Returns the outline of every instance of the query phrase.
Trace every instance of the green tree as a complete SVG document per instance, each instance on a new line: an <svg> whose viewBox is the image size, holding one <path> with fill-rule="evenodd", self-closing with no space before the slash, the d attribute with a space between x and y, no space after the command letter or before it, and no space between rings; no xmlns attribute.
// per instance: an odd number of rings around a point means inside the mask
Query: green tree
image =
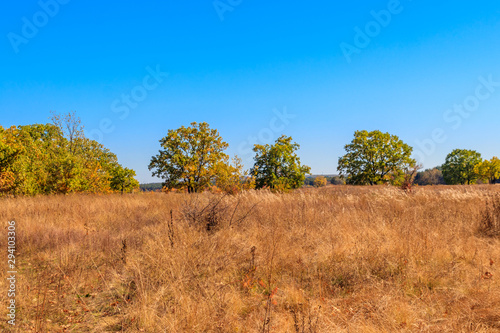
<svg viewBox="0 0 500 333"><path fill-rule="evenodd" d="M31 195L57 193L85 192L104 193L118 190L111 187L112 171L121 167L118 163L116 156L98 142L84 138L83 129L79 120L73 113L66 116L53 115L54 124L37 124L14 127L7 129L0 127L0 193L5 193L17 195ZM138 182L130 180L133 187Z"/></svg>
<svg viewBox="0 0 500 333"><path fill-rule="evenodd" d="M330 183L333 185L345 185L346 183L344 178L339 176L334 175L330 180Z"/></svg>
<svg viewBox="0 0 500 333"><path fill-rule="evenodd" d="M274 145L255 145L253 151L257 154L254 158L255 162L254 166L249 173L255 177L255 187L258 188L268 187L274 190L285 190L298 188L304 185L305 175L310 173L310 167L300 164L300 159L296 153L300 146L296 143L291 142L293 138L283 135L277 139Z"/></svg>
<svg viewBox="0 0 500 333"><path fill-rule="evenodd" d="M164 179L164 186L170 189L175 188L187 188L189 193L202 191L215 182L217 177L217 169L220 168L220 163L229 164L229 156L223 152L229 145L222 140L217 130L211 129L208 124L204 122L200 123L193 122L190 127L181 127L175 130L169 130L167 135L159 141L162 148L157 156L153 156L149 165L149 170L153 170L152 175Z"/></svg>
<svg viewBox="0 0 500 333"><path fill-rule="evenodd" d="M18 126L16 131L12 132L16 144L22 147L21 152L12 163L10 167L15 176L15 182L10 194L19 195L28 195L45 194L50 193L49 183L51 174L48 165L59 160L59 140L61 137L61 131L55 126L51 124L35 124L30 125Z"/></svg>
<svg viewBox="0 0 500 333"><path fill-rule="evenodd" d="M443 176L446 183L449 184L474 184L479 177L477 170L478 165L482 162L481 154L473 150L456 149L447 155L445 162L442 167Z"/></svg>
<svg viewBox="0 0 500 333"><path fill-rule="evenodd" d="M341 176L345 178L348 184L359 185L389 183L396 185L402 182L405 175L405 171L412 167L416 164L415 160L411 158L412 148L401 140L396 136L376 130L371 132L365 131L355 131L354 138L351 143L345 146L346 154L339 158L338 167Z"/></svg>
<svg viewBox="0 0 500 333"><path fill-rule="evenodd" d="M415 183L418 185L436 185L445 184L445 183L442 172L440 167L436 167L432 169L427 169L423 171L417 173L416 177L415 178Z"/></svg>
<svg viewBox="0 0 500 333"><path fill-rule="evenodd" d="M251 177L247 177L247 173L243 171L243 165L241 159L235 156L230 164L224 161L220 161L216 166L216 171L215 184L217 188L227 193L234 194L242 191L243 190L250 189L254 187L253 179Z"/></svg>
<svg viewBox="0 0 500 333"><path fill-rule="evenodd" d="M500 160L498 157L494 157L490 160L485 160L476 166L476 172L479 178L489 182L489 184L494 184L500 177Z"/></svg>
<svg viewBox="0 0 500 333"><path fill-rule="evenodd" d="M50 193L57 193L87 192L91 193L105 193L122 190L117 188L112 188L111 182L115 169L123 168L119 165L116 155L111 152L101 144L96 141L86 138L83 133L83 128L80 124L80 120L72 114L63 117L55 116L52 119L63 119L62 122L53 121L60 130L61 135L58 142L58 152L53 160L49 163L50 177Z"/></svg>
<svg viewBox="0 0 500 333"><path fill-rule="evenodd" d="M12 192L15 186L16 179L13 167L15 162L24 151L24 147L17 141L18 129L14 126L5 130L1 125L0 128L0 193L7 193Z"/></svg>
<svg viewBox="0 0 500 333"><path fill-rule="evenodd" d="M114 176L113 172L117 169L123 168L119 165L116 155L111 152L102 145L96 141L86 138L84 134L84 129L79 118L73 113L69 113L65 115L60 115L53 112L52 120L54 124L59 130L60 134L57 141L57 150L56 157L52 159L48 166L50 176L49 179L49 193L68 193L77 192L100 193L107 193L115 191L121 191L121 189L113 188L111 182ZM134 179L133 185L137 183Z"/></svg>
<svg viewBox="0 0 500 333"><path fill-rule="evenodd" d="M138 182L135 178L136 174L134 170L128 168L124 168L119 165L115 165L111 171L111 179L110 181L111 189L123 193L129 193L140 186Z"/></svg>
<svg viewBox="0 0 500 333"><path fill-rule="evenodd" d="M76 148L77 141L84 138L84 128L79 117L77 116L75 112L71 112L62 115L55 112L51 112L52 114L51 120L54 125L59 128L62 134L68 141L68 146L69 152L73 153Z"/></svg>

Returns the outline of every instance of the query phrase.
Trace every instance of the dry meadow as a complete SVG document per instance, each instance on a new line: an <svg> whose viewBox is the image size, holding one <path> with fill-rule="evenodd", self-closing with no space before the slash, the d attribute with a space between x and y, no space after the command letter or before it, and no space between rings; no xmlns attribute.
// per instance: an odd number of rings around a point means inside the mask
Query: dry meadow
<svg viewBox="0 0 500 333"><path fill-rule="evenodd" d="M0 199L0 220L5 226L0 246L6 249L7 221L15 219L17 227L17 251L16 329L20 332L287 332L305 333L326 332L500 332L500 186L420 187L410 194L393 187L363 187L333 186L276 194L265 191L248 191L237 195L168 193L142 193L127 195L77 195L7 198ZM6 262L0 276L1 331L13 330L7 323Z"/></svg>

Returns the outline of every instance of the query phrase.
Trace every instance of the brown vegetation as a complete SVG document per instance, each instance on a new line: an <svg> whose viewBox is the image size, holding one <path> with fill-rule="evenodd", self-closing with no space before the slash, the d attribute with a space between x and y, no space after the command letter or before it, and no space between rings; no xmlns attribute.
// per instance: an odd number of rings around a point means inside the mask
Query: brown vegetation
<svg viewBox="0 0 500 333"><path fill-rule="evenodd" d="M124 195L77 195L11 198L0 200L0 221L16 220L18 235L17 329L21 332L100 332L109 331L142 332L493 332L500 331L500 225L499 186L427 187L408 193L392 187L365 187L331 186L279 194L262 191L249 191L233 196L218 194L151 193ZM0 272L0 304L6 304L6 272L6 268ZM5 235L0 238L0 247L7 248ZM10 327L3 319L0 330L7 331ZM1 306L0 315L6 319L6 306Z"/></svg>

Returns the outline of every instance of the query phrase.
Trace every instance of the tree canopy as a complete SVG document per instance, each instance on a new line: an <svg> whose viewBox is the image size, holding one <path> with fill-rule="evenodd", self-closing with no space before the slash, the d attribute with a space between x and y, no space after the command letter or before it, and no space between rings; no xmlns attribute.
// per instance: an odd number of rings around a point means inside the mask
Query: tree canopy
<svg viewBox="0 0 500 333"><path fill-rule="evenodd" d="M500 160L498 157L494 157L490 160L485 160L476 166L476 170L475 170L478 175L478 177L484 181L486 181L490 184L494 184L500 177Z"/></svg>
<svg viewBox="0 0 500 333"><path fill-rule="evenodd" d="M447 155L445 162L442 167L443 176L446 183L451 185L456 184L474 184L480 176L477 172L477 168L482 162L481 154L474 150L456 149Z"/></svg>
<svg viewBox="0 0 500 333"><path fill-rule="evenodd" d="M351 143L345 146L346 154L339 158L338 167L341 176L345 177L348 184L355 185L377 184L388 183L397 184L402 182L406 171L416 165L416 161L411 158L412 148L401 140L396 136L376 130L371 132L365 131L355 131L354 138Z"/></svg>
<svg viewBox="0 0 500 333"><path fill-rule="evenodd" d="M280 190L294 189L304 185L305 175L310 173L310 167L300 164L300 159L296 153L300 146L296 143L292 142L293 138L283 135L276 140L275 145L260 145L256 144L253 149L256 154L254 158L255 163L249 174L255 177L255 187L258 188L268 187L272 189Z"/></svg>
<svg viewBox="0 0 500 333"><path fill-rule="evenodd" d="M299 188L306 183L318 187L325 186L330 180L332 184L371 185L388 183L410 189L413 182L420 185L437 184L474 184L479 180L493 184L500 178L500 160L496 157L483 161L480 154L474 150L456 149L451 152L442 166L418 172L420 166L411 158L412 148L396 136L378 131L355 131L353 140L345 146L346 154L339 158L337 168L341 176L327 177L304 177L310 173L310 167L301 164L297 152L299 145L288 136L283 135L276 140L274 144L254 145L254 164L248 173L243 171L242 161L236 156L231 160L225 152L228 146L216 129L211 129L206 122L195 123L170 131L159 141L161 146L159 153L151 158L149 169L153 175L163 178L163 189L184 189L191 193L208 189L232 193L251 188L267 188L280 191ZM65 115L53 114L52 124L36 124L6 128L0 126L0 194L28 195L83 192L92 193L131 192L139 187L134 170L120 166L115 155L96 141L86 138L79 118L73 112Z"/></svg>
<svg viewBox="0 0 500 333"><path fill-rule="evenodd" d="M99 193L119 191L113 182L113 171L124 169L118 164L116 156L98 142L85 138L79 119L71 114L64 118L58 117L54 124L37 124L6 128L0 127L0 193L19 195L30 195L60 193L85 192ZM127 177L128 187L123 190L128 192L137 187L139 183L134 179L135 173L130 168ZM68 126L74 129L70 137L66 136L62 126Z"/></svg>
<svg viewBox="0 0 500 333"><path fill-rule="evenodd" d="M230 183L240 183L242 165L237 159L232 166L229 161L229 156L224 152L229 145L223 140L216 129L211 129L206 122L199 123L193 122L190 127L181 127L175 130L169 130L167 135L160 140L161 148L158 155L152 157L149 167L153 175L164 179L164 186L169 189L178 188L186 188L189 193L201 191L218 182L226 186Z"/></svg>

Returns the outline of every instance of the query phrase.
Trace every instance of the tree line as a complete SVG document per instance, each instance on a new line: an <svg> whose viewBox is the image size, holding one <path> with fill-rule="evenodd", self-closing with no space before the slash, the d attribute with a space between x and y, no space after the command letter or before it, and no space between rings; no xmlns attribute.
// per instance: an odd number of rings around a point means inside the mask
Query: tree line
<svg viewBox="0 0 500 333"><path fill-rule="evenodd" d="M356 131L351 142L344 146L346 153L337 160L339 176L329 177L321 176L306 180L306 175L310 174L310 167L302 164L297 154L300 147L290 136L282 135L272 144L254 145L254 166L248 170L244 170L241 160L236 156L232 158L225 152L228 146L217 131L204 122L199 123L193 122L189 126L168 130L167 135L159 140L161 148L157 155L153 156L148 167L152 175L163 179L162 188L166 190L184 190L190 193L201 192L209 189L233 193L252 188L259 189L268 188L274 191L284 191L301 187L306 183L317 187L324 186L329 182L333 184L366 185L388 184L409 188L415 183L423 185L432 184L474 184L478 182L495 183L500 177L500 161L496 156L489 160L483 160L478 152L471 150L457 149L447 155L444 165L420 172L421 167L411 156L413 148L394 135L377 131ZM72 113L62 116L53 114L52 124L19 126L5 129L0 126L0 193L19 195L83 192L99 193L130 192L139 187L133 170L120 166L114 154L97 142L85 137L79 118Z"/></svg>
<svg viewBox="0 0 500 333"><path fill-rule="evenodd" d="M0 194L23 195L54 194L62 194L78 192L101 193L122 192L130 192L139 186L133 170L121 166L118 162L116 155L97 142L86 138L79 118L73 113L63 115L53 114L52 123L48 124L36 124L6 128L0 127Z"/></svg>
<svg viewBox="0 0 500 333"><path fill-rule="evenodd" d="M411 158L412 148L396 136L378 131L356 131L352 142L345 146L346 154L339 159L338 169L348 184L358 185L390 183L394 185L409 186L414 183L421 185L456 184L467 185L479 183L485 183L494 184L500 179L500 161L496 156L489 160L483 160L480 153L474 150L456 149L448 154L443 165L420 172L421 167L415 160Z"/></svg>
<svg viewBox="0 0 500 333"><path fill-rule="evenodd" d="M353 140L345 146L346 154L339 158L338 165L340 176L328 177L322 176L306 179L306 175L310 173L310 167L301 164L296 152L300 147L290 137L283 135L276 140L274 144L254 145L254 165L249 171L244 171L240 160L235 156L232 163L224 152L228 145L220 136L217 130L210 129L208 123L194 123L190 126L169 131L167 136L159 140L162 148L152 159L148 169L153 170L153 175L165 179L164 185L166 189L185 189L189 192L197 192L213 187L225 191L237 191L247 188L268 188L272 190L283 191L301 187L306 183L317 187L324 186L329 182L333 184L366 185L389 184L402 187L407 189L416 183L425 184L474 184L478 182L495 183L500 177L500 161L495 157L490 160L482 160L481 155L475 151L456 149L448 155L443 165L431 170L419 171L422 167L411 157L413 148L394 135L377 131L355 131Z"/></svg>

